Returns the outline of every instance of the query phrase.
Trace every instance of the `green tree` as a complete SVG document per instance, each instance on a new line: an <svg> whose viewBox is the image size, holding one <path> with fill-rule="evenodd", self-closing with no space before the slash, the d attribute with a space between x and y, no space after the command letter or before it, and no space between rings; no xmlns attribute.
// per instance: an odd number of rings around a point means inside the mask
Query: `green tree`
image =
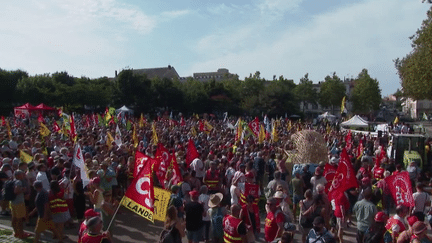
<svg viewBox="0 0 432 243"><path fill-rule="evenodd" d="M352 91L351 98L353 105L353 112L363 114L369 114L374 111L378 110L381 103L381 91L379 87L379 84L377 80L370 77L367 69L363 69L358 76L354 81L354 87Z"/></svg>
<svg viewBox="0 0 432 243"><path fill-rule="evenodd" d="M401 84L404 94L407 96L418 100L423 99L432 99L432 7L427 13L427 18L423 22L420 29L418 29L415 35L411 37L413 50L403 58L395 60L395 65L398 71L399 76L401 80Z"/></svg>
<svg viewBox="0 0 432 243"><path fill-rule="evenodd" d="M22 78L28 77L27 72L21 70L9 71L4 70L0 69L0 97L3 97L0 100L0 113L5 114L9 113L12 108L14 104L20 104L19 99L16 92L16 88L19 81Z"/></svg>
<svg viewBox="0 0 432 243"><path fill-rule="evenodd" d="M324 107L331 107L331 110L333 114L335 105L337 107L341 105L342 100L345 95L345 86L341 80L335 73L334 72L332 76L326 76L324 81L321 85L319 96L319 103Z"/></svg>
<svg viewBox="0 0 432 243"><path fill-rule="evenodd" d="M275 79L274 81L270 81L263 92L263 94L260 107L261 107L261 111L271 116L282 116L286 113L291 115L292 114L297 114L298 110L298 103L294 93L294 91L296 88L296 84L291 80L286 79L282 76L280 76L279 79Z"/></svg>
<svg viewBox="0 0 432 243"><path fill-rule="evenodd" d="M295 91L296 97L297 97L299 101L303 103L303 111L302 109L303 113L305 108L308 104L316 104L318 100L318 96L316 91L313 86L313 81L308 79L308 73L306 73L304 77L301 78L299 84L296 86Z"/></svg>

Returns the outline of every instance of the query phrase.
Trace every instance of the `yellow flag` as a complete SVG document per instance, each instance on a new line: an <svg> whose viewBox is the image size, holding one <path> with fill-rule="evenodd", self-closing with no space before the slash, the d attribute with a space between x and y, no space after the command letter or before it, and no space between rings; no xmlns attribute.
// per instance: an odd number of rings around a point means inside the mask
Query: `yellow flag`
<svg viewBox="0 0 432 243"><path fill-rule="evenodd" d="M114 139L110 132L107 132L107 145L110 149L112 146L113 141L114 143Z"/></svg>
<svg viewBox="0 0 432 243"><path fill-rule="evenodd" d="M292 124L291 120L289 120L287 126L288 133L292 128Z"/></svg>
<svg viewBox="0 0 432 243"><path fill-rule="evenodd" d="M138 139L136 131L136 125L134 125L132 137L134 144L135 149L138 145Z"/></svg>
<svg viewBox="0 0 432 243"><path fill-rule="evenodd" d="M273 123L272 134L272 138L273 142L277 142L278 140L277 124L277 122L275 122Z"/></svg>
<svg viewBox="0 0 432 243"><path fill-rule="evenodd" d="M139 127L142 128L144 127L144 116L142 112L141 115L139 122Z"/></svg>
<svg viewBox="0 0 432 243"><path fill-rule="evenodd" d="M159 144L158 143L158 138L156 129L156 125L155 122L153 122L152 127L152 143L155 145Z"/></svg>
<svg viewBox="0 0 432 243"><path fill-rule="evenodd" d="M24 153L21 149L20 152L20 159L22 162L29 163L33 161L33 157L25 152Z"/></svg>
<svg viewBox="0 0 432 243"><path fill-rule="evenodd" d="M111 117L110 113L106 113L105 117L105 121L107 121L107 122L111 120L112 116Z"/></svg>
<svg viewBox="0 0 432 243"><path fill-rule="evenodd" d="M345 108L346 96L344 96L342 100L341 107L341 114L344 112Z"/></svg>
<svg viewBox="0 0 432 243"><path fill-rule="evenodd" d="M193 137L196 137L197 136L197 132L195 128L196 127L192 127L191 129L191 133Z"/></svg>
<svg viewBox="0 0 432 243"><path fill-rule="evenodd" d="M7 132L9 139L13 138L12 137L12 134L10 125L8 120L6 120Z"/></svg>
<svg viewBox="0 0 432 243"><path fill-rule="evenodd" d="M40 134L44 137L48 136L51 132L50 131L41 121L40 124Z"/></svg>
<svg viewBox="0 0 432 243"><path fill-rule="evenodd" d="M329 134L331 133L331 128L329 124L327 124L326 129L326 133Z"/></svg>
<svg viewBox="0 0 432 243"><path fill-rule="evenodd" d="M260 125L260 127L258 139L258 143L261 144L264 142L265 138L265 133L264 126L262 125Z"/></svg>
<svg viewBox="0 0 432 243"><path fill-rule="evenodd" d="M396 116L394 122L392 123L396 124L399 123L399 118L400 117Z"/></svg>

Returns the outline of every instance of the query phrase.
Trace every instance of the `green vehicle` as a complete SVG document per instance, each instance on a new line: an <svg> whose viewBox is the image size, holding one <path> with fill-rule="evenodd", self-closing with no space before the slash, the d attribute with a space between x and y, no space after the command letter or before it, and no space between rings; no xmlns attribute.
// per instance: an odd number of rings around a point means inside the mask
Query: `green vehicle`
<svg viewBox="0 0 432 243"><path fill-rule="evenodd" d="M423 169L423 161L425 161L425 141L426 139L424 135L418 134L391 134L390 140L391 142L391 146L389 146L388 154L390 158L394 158L397 165L403 163L406 168L411 162L416 162L419 167Z"/></svg>

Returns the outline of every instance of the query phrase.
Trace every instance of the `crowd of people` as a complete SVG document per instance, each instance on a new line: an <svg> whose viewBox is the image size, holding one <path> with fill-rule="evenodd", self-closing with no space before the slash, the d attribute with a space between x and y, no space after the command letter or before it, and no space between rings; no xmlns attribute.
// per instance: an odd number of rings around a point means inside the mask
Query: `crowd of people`
<svg viewBox="0 0 432 243"><path fill-rule="evenodd" d="M181 242L185 236L189 242L255 242L260 239L269 242L294 242L294 234L301 234L302 242L318 243L343 242L345 228L357 226L357 242L399 242L402 238L414 242L429 242L426 233L430 202L429 194L423 189L429 185L429 175L416 166L407 169L416 188L414 195L415 207L409 208L395 203L383 179L387 176L404 170L403 166L386 157L376 167L374 161L386 145L383 139L365 135L353 135L353 145L347 151L360 186L346 190L344 194L330 201L327 195L331 182L324 173L326 165L337 169L341 151L346 148L345 139L347 131L340 131L338 127L322 122L315 126L306 122L292 122L286 119L278 119L276 130L277 138L267 133L263 142L255 136L241 137L234 125L237 119L219 120L211 117L197 118L181 118L182 122L174 122L166 116L155 119L152 125L141 118L126 118L104 125L89 119L84 115L75 115L75 138L62 129L58 133L53 127L58 117L45 117L42 122L52 131L49 135L42 135L37 121L25 117L20 123L7 118L13 126L0 126L1 160L0 183L3 190L0 203L2 215L10 215L15 238L25 238L29 236L23 231L23 224L32 225L32 219L37 218L35 226L35 243L43 231L51 230L60 243L65 239L64 228L75 228L79 234L79 242L112 242L115 209L133 179L134 155L137 150L154 158L159 142L176 156L183 181L175 185L167 181L163 185L155 178L155 185L171 190L172 194L167 212L167 217L160 242ZM318 131L325 139L329 157L315 165L304 160L304 165L295 170L289 156L297 148L290 138L295 132L309 129ZM76 144L81 146L91 182L84 186L79 172L73 161ZM190 164L186 163L188 142L191 138L199 154ZM108 133L115 134L118 126L121 132L121 144L109 140ZM33 157L31 162L23 162L21 151ZM210 125L203 129L199 128L203 118ZM356 154L360 141L364 148L361 155ZM128 127L126 123L131 123L133 128Z"/></svg>

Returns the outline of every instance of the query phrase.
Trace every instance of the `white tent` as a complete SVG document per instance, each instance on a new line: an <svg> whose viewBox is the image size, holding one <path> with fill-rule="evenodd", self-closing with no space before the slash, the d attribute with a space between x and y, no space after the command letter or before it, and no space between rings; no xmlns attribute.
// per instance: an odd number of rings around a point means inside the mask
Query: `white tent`
<svg viewBox="0 0 432 243"><path fill-rule="evenodd" d="M329 113L330 112L326 112L318 116L318 119L324 119L333 120L337 117L336 116Z"/></svg>
<svg viewBox="0 0 432 243"><path fill-rule="evenodd" d="M368 127L368 122L359 116L357 115L355 115L349 120L341 123L342 126L351 127Z"/></svg>
<svg viewBox="0 0 432 243"><path fill-rule="evenodd" d="M130 109L125 106L122 106L122 107L116 110L116 114L122 113L121 114L122 116L126 115L124 114L133 115L134 111Z"/></svg>

